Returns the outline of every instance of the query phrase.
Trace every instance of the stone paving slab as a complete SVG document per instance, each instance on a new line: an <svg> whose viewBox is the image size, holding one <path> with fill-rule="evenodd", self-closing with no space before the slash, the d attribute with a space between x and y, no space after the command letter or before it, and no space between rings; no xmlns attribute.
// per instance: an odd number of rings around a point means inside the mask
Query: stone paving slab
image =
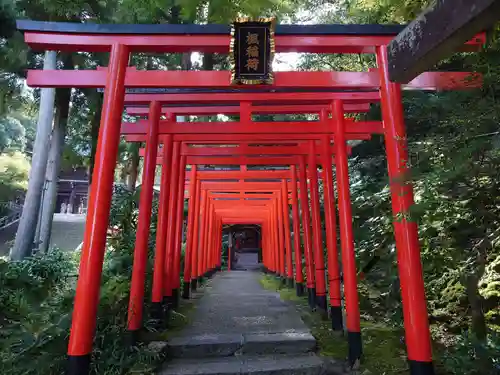
<svg viewBox="0 0 500 375"><path fill-rule="evenodd" d="M54 218L51 236L51 247L58 247L65 251L73 251L80 245L83 240L86 217L85 215L69 214L54 214Z"/></svg>
<svg viewBox="0 0 500 375"><path fill-rule="evenodd" d="M203 359L203 361L192 359L183 359L171 361L170 365L158 374L160 375L228 375L241 374L264 375L322 375L325 371L325 365L323 361L315 355L285 356L260 356L215 358Z"/></svg>
<svg viewBox="0 0 500 375"><path fill-rule="evenodd" d="M299 332L295 331L293 332L248 334L244 335L244 341L241 350L242 354L276 354L280 353L285 354L313 352L316 347L316 339L308 332Z"/></svg>
<svg viewBox="0 0 500 375"><path fill-rule="evenodd" d="M233 355L242 348L244 337L240 334L207 334L199 336L176 337L169 341L168 346L168 353L170 357L177 358L190 358L213 357L215 356L224 357Z"/></svg>
<svg viewBox="0 0 500 375"><path fill-rule="evenodd" d="M264 355L277 354L307 353L315 350L316 346L316 339L308 332L304 332L292 331L294 332L270 333L230 334L207 334L200 336L177 337L172 339L168 342L168 355L172 358L193 358L216 357L225 357L234 355L251 354L260 354Z"/></svg>
<svg viewBox="0 0 500 375"><path fill-rule="evenodd" d="M261 273L250 271L230 271L215 275L206 286L191 317L191 324L168 343L168 351L171 361L166 363L159 375L237 375L241 374L264 375L322 375L325 370L325 362L313 352L316 347L316 341L292 304L282 301L278 293L266 290L260 284Z"/></svg>
<svg viewBox="0 0 500 375"><path fill-rule="evenodd" d="M281 300L278 293L264 290L259 282L261 274L257 272L245 271L230 271L215 275L210 285L205 288L204 295L200 300L193 316L192 324L180 334L185 337L196 336L212 333L217 334L275 333L290 332L310 332L293 306Z"/></svg>

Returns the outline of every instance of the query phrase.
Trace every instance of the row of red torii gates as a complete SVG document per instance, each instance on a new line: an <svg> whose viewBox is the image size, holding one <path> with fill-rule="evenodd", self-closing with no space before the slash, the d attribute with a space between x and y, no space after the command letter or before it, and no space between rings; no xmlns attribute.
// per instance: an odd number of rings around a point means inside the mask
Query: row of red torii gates
<svg viewBox="0 0 500 375"><path fill-rule="evenodd" d="M267 270L295 283L299 294L303 294L305 284L311 305L325 312L329 303L333 330L347 326L350 364L360 358L362 351L348 169L349 140L365 140L377 133L385 138L408 358L411 374L433 374L431 343L416 223L408 216L413 200L413 191L408 179L408 155L402 103L402 89L467 89L481 86L480 77L463 72L425 72L405 86L390 82L388 75L387 45L403 27L376 25L346 25L278 26L276 32L276 52L349 53L375 53L378 67L367 72L276 72L273 86L250 89L229 87L230 71L139 71L127 66L132 52L204 52L227 53L230 39L228 27L220 25L98 25L49 23L21 21L17 25L25 34L25 40L33 49L78 52L110 52L109 67L95 70L53 71L46 70L28 71L28 85L36 87L83 87L104 88L104 101L68 350L70 374L88 374L93 341L117 150L121 134L129 142L145 142L143 179L130 296L128 330L135 333L142 328L145 277L155 170L158 163L162 166L152 297L154 318L162 318L164 303L175 302L181 290L181 251L184 199L189 199L182 295L186 298L202 279L220 269L222 227L227 224L259 224L262 228L263 263ZM253 120L253 114L317 114L315 121L259 122ZM177 122L178 115L239 114L239 121L219 122ZM357 121L344 114L366 112L371 104L381 102L382 121ZM318 178L323 179L327 258L325 267L321 229ZM464 51L477 50L485 40L482 34L462 47ZM129 115L148 116L135 123L121 123L124 106ZM125 93L125 88L169 88L162 92ZM240 170L207 170L206 165L240 165ZM337 252L337 210L340 230L342 277ZM342 322L341 289L343 283L346 319ZM332 164L335 168L338 204L336 208ZM281 166L272 170L255 170L249 166ZM290 203L294 237L290 232ZM302 270L303 257L306 265L304 278Z"/></svg>

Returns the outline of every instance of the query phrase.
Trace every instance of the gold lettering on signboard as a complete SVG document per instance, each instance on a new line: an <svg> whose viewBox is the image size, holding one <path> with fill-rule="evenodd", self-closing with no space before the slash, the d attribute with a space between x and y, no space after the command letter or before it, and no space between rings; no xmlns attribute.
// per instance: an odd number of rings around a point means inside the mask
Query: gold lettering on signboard
<svg viewBox="0 0 500 375"><path fill-rule="evenodd" d="M259 57L259 49L257 45L250 45L247 47L246 54L249 57Z"/></svg>
<svg viewBox="0 0 500 375"><path fill-rule="evenodd" d="M247 60L246 68L249 70L251 69L255 71L257 71L259 63L259 60L256 58L252 58Z"/></svg>
<svg viewBox="0 0 500 375"><path fill-rule="evenodd" d="M257 44L257 46L259 42L258 35L257 33L252 33L247 33L246 41L247 39L247 44Z"/></svg>
<svg viewBox="0 0 500 375"><path fill-rule="evenodd" d="M245 66L248 70L252 70L257 71L259 64L259 35L256 33L252 33L248 32L246 38L248 46L246 50L247 62Z"/></svg>

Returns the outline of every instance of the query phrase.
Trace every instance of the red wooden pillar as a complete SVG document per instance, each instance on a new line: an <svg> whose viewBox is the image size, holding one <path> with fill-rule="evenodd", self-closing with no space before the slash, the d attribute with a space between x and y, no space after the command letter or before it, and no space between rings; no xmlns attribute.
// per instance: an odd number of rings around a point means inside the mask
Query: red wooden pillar
<svg viewBox="0 0 500 375"><path fill-rule="evenodd" d="M275 273L278 277L280 274L280 250L279 229L278 218L277 214L277 210L279 202L277 196L276 199L273 205L273 226L275 246L274 253L274 257Z"/></svg>
<svg viewBox="0 0 500 375"><path fill-rule="evenodd" d="M173 266L174 262L174 252L175 234L177 219L176 215L178 191L178 179L180 159L180 142L174 141L173 145L172 162L170 185L168 215L167 235L166 244L165 273L165 283L164 294L167 304L168 305L174 303L173 294L172 275L174 268Z"/></svg>
<svg viewBox="0 0 500 375"><path fill-rule="evenodd" d="M345 135L345 126L343 110L343 105L341 101L334 101L332 111L332 119L335 131L334 136L336 171L338 194L340 233L342 249L342 256L344 288L349 349L349 361L352 366L360 359L362 352L362 343L360 329L360 320L359 305L357 289L357 282L353 232L352 225L352 212L350 194L348 165L346 140Z"/></svg>
<svg viewBox="0 0 500 375"><path fill-rule="evenodd" d="M334 138L335 144L335 159L337 182L337 187L339 199L340 240L342 245L342 262L344 278L344 290L346 311L347 331L347 339L349 343L349 361L352 366L360 359L362 352L361 332L360 323L357 279L356 274L356 259L354 251L354 237L352 229L352 218L351 197L349 189L349 167L347 161L347 148L345 134L345 127L343 106L342 101L338 100L333 103L332 114L332 119L335 132Z"/></svg>
<svg viewBox="0 0 500 375"><path fill-rule="evenodd" d="M206 272L205 265L206 258L205 243L206 233L208 224L207 223L207 213L209 208L208 195L206 190L204 188L202 198L201 226L200 237L200 252L199 257L200 259L199 278L200 283L204 281L205 273Z"/></svg>
<svg viewBox="0 0 500 375"><path fill-rule="evenodd" d="M190 294L191 282L191 272L193 267L192 262L193 264L193 230L195 214L195 207L197 179L197 169L196 165L192 165L191 168L189 189L188 217L187 231L186 240L186 247L184 263L183 288L183 295L182 295L184 299L189 299Z"/></svg>
<svg viewBox="0 0 500 375"><path fill-rule="evenodd" d="M202 271L203 269L202 275L203 277L207 277L207 263L208 253L207 242L209 226L209 220L210 204L210 200L207 196L207 202L205 207L204 218L204 230L202 240L203 241L202 248Z"/></svg>
<svg viewBox="0 0 500 375"><path fill-rule="evenodd" d="M68 375L84 375L89 373L93 338L95 331L96 319L102 268L105 249L107 228L113 188L114 172L120 136L121 117L123 109L125 76L129 55L129 47L119 44L114 44L111 49L103 103L97 147L90 195L77 285L68 350Z"/></svg>
<svg viewBox="0 0 500 375"><path fill-rule="evenodd" d="M269 207L268 217L263 234L263 238L265 238L266 246L265 253L263 249L263 254L265 254L265 269L269 272L274 272L273 268L273 243L271 225L272 220L271 215L271 210Z"/></svg>
<svg viewBox="0 0 500 375"><path fill-rule="evenodd" d="M203 240L205 229L205 213L207 205L207 192L205 189L201 189L200 211L199 218L199 238L197 239L198 249L198 270L197 274L198 278L198 284L202 283L204 274L203 265Z"/></svg>
<svg viewBox="0 0 500 375"><path fill-rule="evenodd" d="M197 289L197 285L199 276L199 263L200 259L199 252L199 235L200 237L199 227L200 219L201 181L197 180L195 193L194 212L194 217L192 239L192 253L191 290L194 291Z"/></svg>
<svg viewBox="0 0 500 375"><path fill-rule="evenodd" d="M138 331L142 328L143 306L145 287L146 268L148 256L148 246L150 230L151 214L152 203L158 145L158 131L161 112L161 103L155 101L150 104L149 113L149 125L146 143L142 183L140 195L138 223L136 237L130 294L128 310L128 330L131 334L131 342L135 344Z"/></svg>
<svg viewBox="0 0 500 375"><path fill-rule="evenodd" d="M275 221L274 207L276 203L274 199L271 204L269 216L270 218L270 237L271 247L269 256L270 258L270 271L275 274L277 274L277 261L276 254L278 246L277 243L276 231L277 229Z"/></svg>
<svg viewBox="0 0 500 375"><path fill-rule="evenodd" d="M222 221L220 218L218 221L218 239L217 243L218 249L217 257L218 255L217 262L217 271L221 271L222 257L222 234L223 226Z"/></svg>
<svg viewBox="0 0 500 375"><path fill-rule="evenodd" d="M175 309L178 307L180 293L180 275L181 259L182 237L184 225L184 219L183 221L184 211L185 178L186 160L186 156L182 155L180 160L178 180L178 190L176 210L176 224L173 250L174 250L173 258L172 279L171 283L173 288L172 295Z"/></svg>
<svg viewBox="0 0 500 375"><path fill-rule="evenodd" d="M215 226L214 229L215 233L214 234L214 256L213 260L214 268L214 273L218 271L219 269L220 250L221 248L220 227L220 220L218 216L214 213Z"/></svg>
<svg viewBox="0 0 500 375"><path fill-rule="evenodd" d="M228 248L227 267L227 271L231 271L232 254L233 244L233 240L232 231L231 227L229 227L228 236Z"/></svg>
<svg viewBox="0 0 500 375"><path fill-rule="evenodd" d="M319 309L324 313L327 311L325 273L325 267L321 231L320 212L318 186L318 182L316 158L316 153L314 141L309 141L308 165L310 185L311 207L313 243L314 247L314 259L316 274L316 303Z"/></svg>
<svg viewBox="0 0 500 375"><path fill-rule="evenodd" d="M211 265L212 259L212 253L211 255L212 250L213 228L213 205L210 201L209 208L209 210L207 214L208 216L208 224L206 237L205 241L206 245L205 244L206 252L206 258L205 269L206 275L210 277L212 264Z"/></svg>
<svg viewBox="0 0 500 375"><path fill-rule="evenodd" d="M309 201L308 197L306 168L305 157L301 156L299 160L299 185L300 201L302 217L302 225L304 236L304 250L306 262L306 272L308 295L309 304L311 308L315 308L316 304L315 273L314 272L314 257L312 247L312 243L310 221Z"/></svg>
<svg viewBox="0 0 500 375"><path fill-rule="evenodd" d="M268 217L269 215L269 242L270 246L268 256L268 264L267 268L271 273L275 273L276 272L275 265L275 254L274 254L276 246L274 234L275 234L274 227L274 217L273 212L274 200L270 205L269 212Z"/></svg>
<svg viewBox="0 0 500 375"><path fill-rule="evenodd" d="M154 267L152 294L152 301L151 314L153 319L158 320L162 319L162 312L163 308L162 304L164 295L163 291L164 287L165 269L164 270L165 262L166 238L168 218L169 192L169 180L171 167L173 140L172 135L164 135L162 164L161 175L161 182L159 204L158 218L156 238L156 243Z"/></svg>
<svg viewBox="0 0 500 375"><path fill-rule="evenodd" d="M282 182L282 187L281 189L283 206L284 230L286 250L286 275L287 279L288 287L293 288L294 286L293 257L292 252L291 236L290 229L289 209L288 198L288 194L287 181L285 178Z"/></svg>
<svg viewBox="0 0 500 375"><path fill-rule="evenodd" d="M215 211L212 211L212 219L211 240L211 248L210 255L211 253L210 262L210 267L212 274L215 273L216 267L216 256L215 254L216 250L217 236L217 232L216 228L217 226L217 222L216 218Z"/></svg>
<svg viewBox="0 0 500 375"><path fill-rule="evenodd" d="M214 273L218 271L219 262L220 242L221 244L219 227L220 223L220 220L214 211L214 223L215 221L214 230L214 244L213 259Z"/></svg>
<svg viewBox="0 0 500 375"><path fill-rule="evenodd" d="M210 200L208 203L209 205L209 209L207 213L207 228L205 240L205 264L204 266L207 277L210 277L211 266L210 261L211 263L211 244L213 221L213 204Z"/></svg>
<svg viewBox="0 0 500 375"><path fill-rule="evenodd" d="M285 259L284 231L283 222L283 213L282 198L278 195L277 202L276 213L277 217L277 221L278 229L277 227L278 243L278 253L279 271L279 275L282 279L283 283L286 280Z"/></svg>
<svg viewBox="0 0 500 375"><path fill-rule="evenodd" d="M297 185L296 166L291 164L290 168L291 176L291 180L290 184L291 188L292 210L293 229L294 235L294 244L295 266L295 270L296 292L297 296L302 296L304 293L304 286L303 284L304 280L302 266L302 253L301 249L300 226L299 212L297 190Z"/></svg>
<svg viewBox="0 0 500 375"><path fill-rule="evenodd" d="M269 263L268 268L271 273L276 273L275 262L275 255L276 245L274 219L274 208L273 208L275 203L274 200L270 203L269 214L268 213L269 218L269 239L270 247L269 251L268 258Z"/></svg>
<svg viewBox="0 0 500 375"><path fill-rule="evenodd" d="M429 326L422 267L421 263L417 224L410 216L410 209L414 202L412 185L408 180L409 172L407 142L402 102L401 85L390 82L388 75L387 46L378 46L377 51L377 59L381 80L381 93L382 115L384 123L384 135L387 155L393 213L394 217L393 221L396 243L401 293L403 305L406 344L411 374L429 375L434 374Z"/></svg>
<svg viewBox="0 0 500 375"><path fill-rule="evenodd" d="M262 237L261 242L262 260L261 260L265 270L269 269L268 268L268 264L267 257L269 250L268 236L266 233L266 225L268 225L264 222L261 226L260 231L261 239Z"/></svg>
<svg viewBox="0 0 500 375"><path fill-rule="evenodd" d="M267 248L267 235L263 236L266 231L265 227L265 223L264 222L261 226L261 238L263 238L261 252L262 250L262 264L266 273L269 271L268 255Z"/></svg>
<svg viewBox="0 0 500 375"><path fill-rule="evenodd" d="M214 213L215 217L214 236L214 245L213 243L214 248L213 253L214 273L218 271L219 259L220 242L219 233L219 219Z"/></svg>
<svg viewBox="0 0 500 375"><path fill-rule="evenodd" d="M212 213L212 229L211 250L211 263L210 265L212 274L216 273L217 254L216 256L217 248L217 238L218 234L217 229L217 217L215 211L215 204Z"/></svg>
<svg viewBox="0 0 500 375"><path fill-rule="evenodd" d="M342 320L341 295L340 284L340 276L338 258L336 228L336 220L335 199L333 187L332 159L330 143L330 137L326 134L321 141L321 152L323 168L323 181L324 201L326 232L329 289L330 314L333 330L342 331L343 327Z"/></svg>
<svg viewBox="0 0 500 375"><path fill-rule="evenodd" d="M262 251L264 268L266 272L270 272L271 271L270 267L271 261L271 248L272 248L270 231L269 227L270 223L270 217L268 212L267 217L267 218L263 226L262 227L262 233L261 233L263 241L263 246Z"/></svg>

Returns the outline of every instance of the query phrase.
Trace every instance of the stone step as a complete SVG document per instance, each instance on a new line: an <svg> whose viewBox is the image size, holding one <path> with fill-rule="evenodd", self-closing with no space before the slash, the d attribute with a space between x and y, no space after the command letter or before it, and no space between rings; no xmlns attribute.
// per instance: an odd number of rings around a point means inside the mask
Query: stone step
<svg viewBox="0 0 500 375"><path fill-rule="evenodd" d="M208 334L196 336L182 337L173 338L168 344L168 354L170 358L193 358L216 357L224 357L242 354L296 354L312 352L316 346L316 341L312 335L306 331L288 331L290 332L269 333L227 334Z"/></svg>
<svg viewBox="0 0 500 375"><path fill-rule="evenodd" d="M253 375L320 375L324 374L326 370L326 366L322 359L314 354L307 354L294 356L286 355L262 356L240 356L221 358L191 359L177 359L165 364L164 368L157 374L162 375L238 375L242 374Z"/></svg>
<svg viewBox="0 0 500 375"><path fill-rule="evenodd" d="M244 342L241 351L244 354L295 354L306 353L314 351L316 347L316 339L308 332L291 331L293 332L271 333L257 333L244 335Z"/></svg>

